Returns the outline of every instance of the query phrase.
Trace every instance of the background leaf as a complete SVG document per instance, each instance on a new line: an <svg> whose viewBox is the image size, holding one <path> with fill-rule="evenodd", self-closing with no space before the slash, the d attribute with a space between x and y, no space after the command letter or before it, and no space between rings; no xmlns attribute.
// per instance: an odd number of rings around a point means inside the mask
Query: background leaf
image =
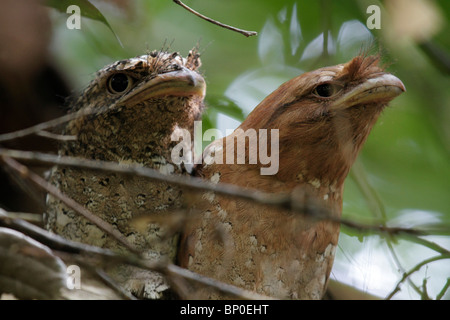
<svg viewBox="0 0 450 320"><path fill-rule="evenodd" d="M115 36L119 44L123 47L122 43L117 35L114 31L109 23L104 16L92 3L87 0L47 0L46 5L54 8L58 10L63 13L67 13L67 8L72 5L77 5L80 9L81 15L87 18L99 21L106 25Z"/></svg>

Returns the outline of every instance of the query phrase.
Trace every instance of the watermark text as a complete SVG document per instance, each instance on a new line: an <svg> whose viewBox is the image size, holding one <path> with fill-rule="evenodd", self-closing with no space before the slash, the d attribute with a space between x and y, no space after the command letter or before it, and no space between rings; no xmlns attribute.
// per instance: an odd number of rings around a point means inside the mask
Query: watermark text
<svg viewBox="0 0 450 320"><path fill-rule="evenodd" d="M216 129L208 129L202 134L202 121L194 121L194 138L192 139L190 132L185 129L178 128L171 134L171 140L180 142L172 149L171 158L173 163L179 165L183 163L186 165L199 164L203 163L207 165L218 164L261 164L260 175L273 175L277 173L279 168L279 129L259 129L258 131L252 128L245 130L239 128L235 130L226 130L226 138L221 140L224 136L220 130ZM201 157L194 157L192 150L198 154L203 142L209 142L216 138L215 142L210 144L204 151Z"/></svg>

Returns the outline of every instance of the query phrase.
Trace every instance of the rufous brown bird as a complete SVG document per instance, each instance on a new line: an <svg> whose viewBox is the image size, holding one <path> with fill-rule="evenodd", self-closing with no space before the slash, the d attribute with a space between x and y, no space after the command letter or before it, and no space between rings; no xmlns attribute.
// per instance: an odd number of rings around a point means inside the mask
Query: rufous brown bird
<svg viewBox="0 0 450 320"><path fill-rule="evenodd" d="M190 220L183 233L178 257L180 265L198 273L267 296L284 299L321 299L325 292L337 246L340 228L338 221L341 215L344 180L381 112L392 99L406 90L403 84L397 77L385 72L379 65L379 57L361 55L346 63L305 73L283 84L259 104L232 135L214 142L204 150L204 163L196 169L196 175L210 181L231 184L270 193L296 194L318 208L324 208L332 220L222 196L209 192L203 194L203 200L195 208L202 213ZM196 291L198 298L225 298L224 293L208 288ZM278 158L278 163L270 164L259 154L257 161L249 161L256 147L265 149L274 161ZM238 149L239 141L245 141L246 136L250 143L245 146L245 164L236 163L241 154L227 154ZM258 137L257 146L252 144L251 131ZM278 135L271 135L274 130L278 130ZM263 168L273 171L264 173Z"/></svg>
<svg viewBox="0 0 450 320"><path fill-rule="evenodd" d="M74 136L76 140L63 143L59 150L59 155L72 156L96 160L112 161L123 164L138 164L158 170L165 174L190 174L186 168L172 162L171 149L177 143L170 138L175 130L185 129L192 133L194 123L201 115L206 87L204 79L198 71L200 61L198 53L194 48L185 59L176 52L155 51L147 55L115 62L101 69L85 90L73 98L70 104L71 112L83 112L87 113L67 123L63 133L68 136ZM174 260L179 239L176 235L168 236L162 223L148 223L141 232L131 223L132 219L143 214L158 218L175 210L181 206L181 189L165 183L152 182L147 179L106 172L57 166L51 170L49 181L67 195L116 228L136 250L140 251L146 259L158 261L162 259ZM72 240L124 252L126 248L95 225L50 195L47 202L48 206L45 216L47 229ZM168 290L168 284L160 274L124 266L112 273L114 278L127 290L138 297L155 299L164 297Z"/></svg>

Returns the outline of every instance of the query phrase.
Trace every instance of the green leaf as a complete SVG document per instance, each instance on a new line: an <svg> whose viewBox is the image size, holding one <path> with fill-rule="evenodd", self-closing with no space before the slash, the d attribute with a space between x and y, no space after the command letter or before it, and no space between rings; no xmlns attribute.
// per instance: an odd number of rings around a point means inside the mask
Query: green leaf
<svg viewBox="0 0 450 320"><path fill-rule="evenodd" d="M114 31L109 23L100 11L91 3L87 0L47 0L46 3L47 6L54 8L63 13L67 13L67 8L72 5L75 5L79 7L82 16L90 19L99 21L105 24L109 28L116 38L122 48L123 46L117 34Z"/></svg>

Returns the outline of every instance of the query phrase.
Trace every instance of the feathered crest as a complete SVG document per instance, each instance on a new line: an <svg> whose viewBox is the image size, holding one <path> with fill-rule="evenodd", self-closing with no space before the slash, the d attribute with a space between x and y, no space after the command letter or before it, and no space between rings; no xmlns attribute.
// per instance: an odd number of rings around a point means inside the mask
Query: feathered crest
<svg viewBox="0 0 450 320"><path fill-rule="evenodd" d="M367 77L377 71L376 69L378 69L380 73L384 70L378 66L380 59L380 55L378 54L376 55L360 55L352 59L351 61L344 65L340 78L349 82L355 81L359 79L363 79Z"/></svg>

